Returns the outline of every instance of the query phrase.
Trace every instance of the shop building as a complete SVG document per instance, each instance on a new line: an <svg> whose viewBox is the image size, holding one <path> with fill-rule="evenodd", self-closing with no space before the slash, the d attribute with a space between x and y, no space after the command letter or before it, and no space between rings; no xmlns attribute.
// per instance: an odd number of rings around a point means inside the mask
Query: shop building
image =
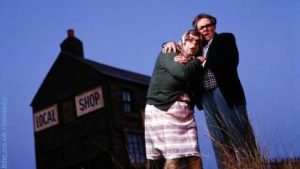
<svg viewBox="0 0 300 169"><path fill-rule="evenodd" d="M149 76L105 65L85 58L84 55L82 42L74 36L74 30L68 30L68 37L60 44L61 50L58 56L34 97L31 104L33 110L35 145L37 169L97 169L122 168L126 169L133 168L145 168L145 152L143 119L144 119L145 98L150 78Z"/></svg>

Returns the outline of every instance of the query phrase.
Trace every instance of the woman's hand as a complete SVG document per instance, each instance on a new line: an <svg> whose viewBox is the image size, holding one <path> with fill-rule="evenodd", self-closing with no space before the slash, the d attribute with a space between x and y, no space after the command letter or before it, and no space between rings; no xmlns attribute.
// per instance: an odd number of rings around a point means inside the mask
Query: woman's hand
<svg viewBox="0 0 300 169"><path fill-rule="evenodd" d="M200 62L203 67L204 67L206 61L206 57L202 56L198 56L197 58Z"/></svg>
<svg viewBox="0 0 300 169"><path fill-rule="evenodd" d="M182 55L178 55L174 57L174 61L177 62L184 64L186 64L191 60L189 58Z"/></svg>

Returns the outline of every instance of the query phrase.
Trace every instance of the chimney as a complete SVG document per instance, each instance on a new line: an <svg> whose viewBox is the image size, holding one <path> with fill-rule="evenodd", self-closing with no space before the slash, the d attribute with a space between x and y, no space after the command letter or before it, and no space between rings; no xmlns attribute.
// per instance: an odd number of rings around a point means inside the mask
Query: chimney
<svg viewBox="0 0 300 169"><path fill-rule="evenodd" d="M67 29L67 38L60 44L61 50L61 52L64 52L68 54L73 56L78 57L84 58L83 47L82 43L79 39L74 36L74 31L73 29L69 29L68 31Z"/></svg>

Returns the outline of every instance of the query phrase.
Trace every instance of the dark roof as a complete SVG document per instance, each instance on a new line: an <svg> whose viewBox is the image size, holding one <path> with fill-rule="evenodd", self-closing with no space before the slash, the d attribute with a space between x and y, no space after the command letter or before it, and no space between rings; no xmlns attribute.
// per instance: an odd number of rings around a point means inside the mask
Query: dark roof
<svg viewBox="0 0 300 169"><path fill-rule="evenodd" d="M146 75L145 75L130 71L114 67L103 64L87 59L76 57L72 57L75 59L90 66L96 70L100 72L105 75L113 77L120 79L129 81L142 84L144 85L148 85L150 81L150 77Z"/></svg>
<svg viewBox="0 0 300 169"><path fill-rule="evenodd" d="M94 80L97 75L97 71L99 74L139 84L146 86L149 84L150 80L149 76L117 68L86 59L81 57L73 56L65 52L61 52L47 74L45 78L34 97L31 104L34 107L38 105L46 105L52 102L57 99L62 99L72 93L76 92L75 90L85 87L81 85L90 85L94 84ZM85 70L93 70L93 77L91 77L91 74L87 75L89 77L86 77ZM90 79L85 82L85 84L82 84L82 79ZM75 77L80 75L80 78Z"/></svg>

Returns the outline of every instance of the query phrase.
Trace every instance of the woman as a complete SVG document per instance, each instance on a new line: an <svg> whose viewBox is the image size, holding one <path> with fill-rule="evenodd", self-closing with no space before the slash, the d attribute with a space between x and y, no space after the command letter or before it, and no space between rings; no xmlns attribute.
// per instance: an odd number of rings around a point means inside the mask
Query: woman
<svg viewBox="0 0 300 169"><path fill-rule="evenodd" d="M161 159L165 159L164 168L166 169L170 168L174 169L178 168L189 168L198 169L202 168L202 163L200 157L200 153L197 138L197 130L195 120L193 114L193 104L191 100L193 93L193 84L197 83L199 78L198 76L203 69L201 65L201 60L194 55L200 50L200 34L194 30L190 30L185 32L181 39L181 42L177 51L172 53L160 53L156 61L154 69L147 94L147 102L145 110L145 130L146 154L148 161L148 168L161 168L158 163ZM183 56L189 60L189 62L185 64L173 61L176 57Z"/></svg>

